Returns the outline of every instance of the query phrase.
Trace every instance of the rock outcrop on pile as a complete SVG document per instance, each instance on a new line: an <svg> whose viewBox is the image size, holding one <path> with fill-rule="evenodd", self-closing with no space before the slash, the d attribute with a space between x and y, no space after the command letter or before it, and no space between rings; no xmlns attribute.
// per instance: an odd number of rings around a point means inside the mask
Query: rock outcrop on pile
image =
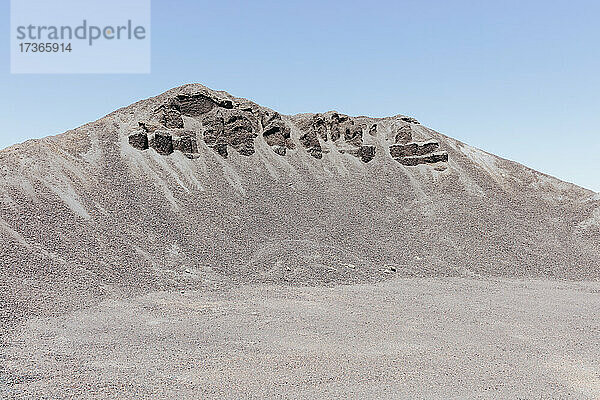
<svg viewBox="0 0 600 400"><path fill-rule="evenodd" d="M232 148L242 155L249 156L255 153L255 138L260 134L276 154L285 156L289 150L297 149L291 134L293 128L299 130L298 142L314 158L321 159L324 151L321 142L331 142L339 154L350 154L366 163L370 162L376 155L376 146L365 142L365 134L377 139L379 132L391 129L395 141L389 144L387 138L381 141L394 159L407 166L448 162L448 152L439 151L439 143L431 138L424 142L412 142L414 125L420 124L416 119L400 115L393 118L379 119L360 117L352 117L332 111L324 114L302 115L284 118L280 114L246 101L233 101L213 92L206 91L200 94L170 96L151 113L148 120L138 122L140 129L136 129L129 134L129 144L139 150L153 149L160 154L167 155L179 150L189 158L196 158L198 138L224 158L228 157L228 148ZM377 128L381 124L385 129Z"/></svg>

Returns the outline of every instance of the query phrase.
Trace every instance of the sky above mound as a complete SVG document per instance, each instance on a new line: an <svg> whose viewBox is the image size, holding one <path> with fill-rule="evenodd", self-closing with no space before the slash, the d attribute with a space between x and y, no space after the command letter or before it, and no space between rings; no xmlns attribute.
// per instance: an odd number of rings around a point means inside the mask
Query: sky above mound
<svg viewBox="0 0 600 400"><path fill-rule="evenodd" d="M3 65L0 82L4 95L0 100L3 129L0 135L0 148L32 138L60 133L100 117L120 107L191 81L247 98L284 113L321 112L332 109L351 115L389 116L401 113L415 117L427 126L475 146L593 190L600 191L599 93L600 79L597 73L600 61L596 40L600 31L596 20L600 7L596 1L521 2L513 1L494 4L470 1L381 2L362 3L305 1L296 3L275 1L218 3L186 1L174 7L164 2L152 2L152 73L147 75L10 75L8 59ZM2 2L0 12L8 19L10 2ZM1 42L8 46L8 31L1 31Z"/></svg>

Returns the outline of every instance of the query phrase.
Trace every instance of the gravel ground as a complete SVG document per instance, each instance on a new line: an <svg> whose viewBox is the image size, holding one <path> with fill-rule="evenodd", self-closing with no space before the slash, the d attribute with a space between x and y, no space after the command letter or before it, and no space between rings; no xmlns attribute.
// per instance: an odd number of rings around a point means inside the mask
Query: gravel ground
<svg viewBox="0 0 600 400"><path fill-rule="evenodd" d="M399 278L376 284L324 287L243 286L224 291L156 292L126 300L107 300L96 306L57 317L31 319L8 337L2 352L5 367L0 376L0 397L12 399L101 399L295 398L530 399L598 399L600 395L600 283L567 281L446 278Z"/></svg>

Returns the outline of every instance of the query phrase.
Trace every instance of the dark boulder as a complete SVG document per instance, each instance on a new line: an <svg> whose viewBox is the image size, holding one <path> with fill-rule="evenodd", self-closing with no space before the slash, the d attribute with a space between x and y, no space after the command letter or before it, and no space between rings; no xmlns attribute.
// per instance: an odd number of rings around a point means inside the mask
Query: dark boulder
<svg viewBox="0 0 600 400"><path fill-rule="evenodd" d="M290 139L290 130L283 121L272 121L264 130L263 135L269 145L286 145L286 139Z"/></svg>
<svg viewBox="0 0 600 400"><path fill-rule="evenodd" d="M305 147L311 156L318 159L322 159L322 150L317 133L314 129L307 129L309 130L303 131L299 139L301 144Z"/></svg>
<svg viewBox="0 0 600 400"><path fill-rule="evenodd" d="M224 143L224 137L223 139L224 129L224 123L223 116L219 114L212 114L203 118L202 122L204 130L204 140L208 146L212 146L216 144L220 141Z"/></svg>
<svg viewBox="0 0 600 400"><path fill-rule="evenodd" d="M167 102L158 108L157 113L157 117L159 121L164 127L169 128L184 128L183 119L180 110L180 102L176 99L172 99Z"/></svg>
<svg viewBox="0 0 600 400"><path fill-rule="evenodd" d="M218 143L213 146L212 145L213 150L223 157L226 158L228 157L227 143Z"/></svg>
<svg viewBox="0 0 600 400"><path fill-rule="evenodd" d="M182 117L179 111L171 109L164 110L164 111L160 120L163 125L168 128L183 128L184 125Z"/></svg>
<svg viewBox="0 0 600 400"><path fill-rule="evenodd" d="M183 94L170 99L158 108L156 112L156 116L161 125L167 128L183 128L184 125L182 116L197 118L219 108L226 109L233 109L234 105L231 100L221 99L198 93L196 94Z"/></svg>
<svg viewBox="0 0 600 400"><path fill-rule="evenodd" d="M255 123L252 120L252 114L238 110L227 110L224 113L224 136L227 143L238 151L241 155L250 155L254 153L254 138L258 135L254 132L254 128Z"/></svg>
<svg viewBox="0 0 600 400"><path fill-rule="evenodd" d="M359 156L363 162L367 163L372 160L375 156L376 152L375 146L371 145L362 145L359 149L357 154L358 158Z"/></svg>
<svg viewBox="0 0 600 400"><path fill-rule="evenodd" d="M369 130L369 134L372 136L376 136L377 134L377 124L373 124L370 128Z"/></svg>
<svg viewBox="0 0 600 400"><path fill-rule="evenodd" d="M268 144L272 147L275 152L280 155L285 155L287 150L295 148L290 136L291 130L281 118L278 113L266 126L263 131L263 136Z"/></svg>
<svg viewBox="0 0 600 400"><path fill-rule="evenodd" d="M209 97L202 94L196 94L192 95L180 95L176 97L180 105L180 111L182 115L193 117L197 117L209 112L214 108L218 106L216 101Z"/></svg>
<svg viewBox="0 0 600 400"><path fill-rule="evenodd" d="M258 115L263 127L268 126L270 122L276 119L281 119L280 114L269 109L263 110L257 107L253 109L250 105L246 108L243 108L243 110L251 111L254 115Z"/></svg>
<svg viewBox="0 0 600 400"><path fill-rule="evenodd" d="M334 114L331 114L331 121L338 124L345 122L350 120L350 117L348 115L336 113L332 113Z"/></svg>
<svg viewBox="0 0 600 400"><path fill-rule="evenodd" d="M167 131L163 130L155 130L153 133L149 134L148 142L150 147L156 150L159 154L166 155L173 153L173 141L171 133Z"/></svg>
<svg viewBox="0 0 600 400"><path fill-rule="evenodd" d="M411 141L412 139L412 127L409 125L403 125L403 126L399 128L396 132L395 139L395 143L407 143Z"/></svg>
<svg viewBox="0 0 600 400"><path fill-rule="evenodd" d="M400 119L405 122L407 122L413 124L420 124L419 121L412 117L405 116L401 116Z"/></svg>
<svg viewBox="0 0 600 400"><path fill-rule="evenodd" d="M316 114L313 118L312 124L312 128L318 136L319 137L325 141L327 141L328 137L327 136L327 126L325 118L320 114Z"/></svg>
<svg viewBox="0 0 600 400"><path fill-rule="evenodd" d="M139 150L144 150L148 149L148 137L146 132L137 132L132 134L130 134L128 139L131 146Z"/></svg>
<svg viewBox="0 0 600 400"><path fill-rule="evenodd" d="M329 124L329 130L330 136L333 141L337 141L345 132L347 127L348 128L355 123L351 120L350 120L349 116L342 114L334 113L330 115Z"/></svg>
<svg viewBox="0 0 600 400"><path fill-rule="evenodd" d="M403 144L395 144L390 146L390 153L393 158L425 155L433 152L439 150L439 143L435 141L429 141L425 142L414 142Z"/></svg>
<svg viewBox="0 0 600 400"><path fill-rule="evenodd" d="M274 145L273 144L272 149L276 154L283 156L285 156L287 152L287 147L285 146L278 145Z"/></svg>
<svg viewBox="0 0 600 400"><path fill-rule="evenodd" d="M198 151L196 135L194 131L189 130L185 130L176 136L173 136L173 149L178 150L184 153L197 153Z"/></svg>
<svg viewBox="0 0 600 400"><path fill-rule="evenodd" d="M226 158L228 156L227 149L227 143L224 137L224 120L222 115L218 113L214 113L204 117L202 120L204 131L204 136L203 138L206 144L222 156Z"/></svg>
<svg viewBox="0 0 600 400"><path fill-rule="evenodd" d="M344 138L347 143L357 146L361 146L363 141L363 129L361 126L355 125L353 121L349 121L345 127Z"/></svg>
<svg viewBox="0 0 600 400"><path fill-rule="evenodd" d="M440 152L432 153L425 155L396 158L396 162L397 161L406 166L415 166L421 164L431 164L441 162L448 162L448 153L444 151Z"/></svg>
<svg viewBox="0 0 600 400"><path fill-rule="evenodd" d="M239 110L217 109L207 115L201 120L204 128L204 141L218 153L224 157L228 156L227 149L228 145L234 148L242 155L250 155L254 153L254 138L257 136L254 129L254 122L251 120L252 114Z"/></svg>

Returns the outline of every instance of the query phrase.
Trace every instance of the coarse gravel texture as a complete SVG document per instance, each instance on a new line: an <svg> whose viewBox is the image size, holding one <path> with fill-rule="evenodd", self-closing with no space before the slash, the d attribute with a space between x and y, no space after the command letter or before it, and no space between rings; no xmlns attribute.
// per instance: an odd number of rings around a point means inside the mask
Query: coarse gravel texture
<svg viewBox="0 0 600 400"><path fill-rule="evenodd" d="M490 154L436 132L403 115L386 118L353 117L336 112L288 116L198 84L189 84L133 104L72 131L0 149L0 398L286 398L600 398L597 338L600 261L600 195Z"/></svg>
<svg viewBox="0 0 600 400"><path fill-rule="evenodd" d="M325 398L378 399L598 399L600 394L600 284L531 280L445 278L396 278L380 283L328 287L244 286L223 292L202 291L185 293L159 292L124 300L107 300L96 306L60 317L30 319L14 336L12 343L4 349L6 370L0 388L0 394L17 399L199 399Z"/></svg>

